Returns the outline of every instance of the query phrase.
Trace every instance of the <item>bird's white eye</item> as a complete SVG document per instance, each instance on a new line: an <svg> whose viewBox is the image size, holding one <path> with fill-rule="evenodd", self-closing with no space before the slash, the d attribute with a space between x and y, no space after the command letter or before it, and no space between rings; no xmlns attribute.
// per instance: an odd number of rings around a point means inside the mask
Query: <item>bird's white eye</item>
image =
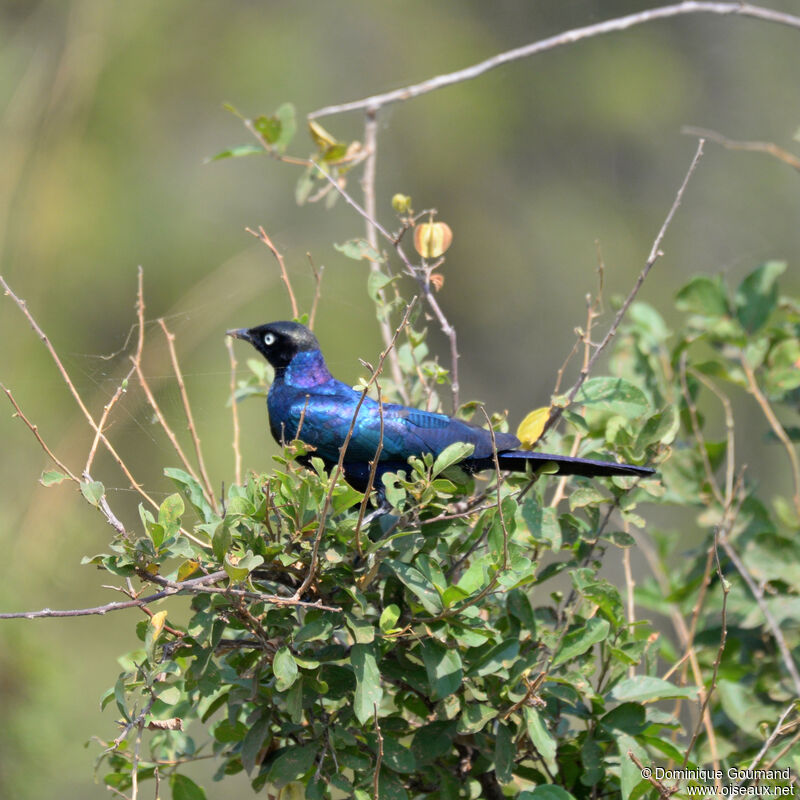
<svg viewBox="0 0 800 800"><path fill-rule="evenodd" d="M266 346L270 346L274 344L276 340L276 335L268 331L264 336L264 342Z"/></svg>

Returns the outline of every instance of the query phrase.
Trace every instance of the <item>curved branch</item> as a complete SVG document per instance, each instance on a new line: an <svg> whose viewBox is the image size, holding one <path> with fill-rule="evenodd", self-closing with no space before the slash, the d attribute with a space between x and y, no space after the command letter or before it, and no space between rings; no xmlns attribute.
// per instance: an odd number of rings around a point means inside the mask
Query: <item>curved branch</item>
<svg viewBox="0 0 800 800"><path fill-rule="evenodd" d="M800 17L794 16L771 9L740 2L705 2L701 0L685 0L676 4L647 10L567 31L548 38L501 53L464 69L440 75L422 82L385 93L338 105L326 106L309 114L307 118L312 119L351 111L368 110L373 112L392 103L405 101L451 85L470 80L505 64L597 36L621 31L646 23L691 14L705 14L742 16L800 29Z"/></svg>

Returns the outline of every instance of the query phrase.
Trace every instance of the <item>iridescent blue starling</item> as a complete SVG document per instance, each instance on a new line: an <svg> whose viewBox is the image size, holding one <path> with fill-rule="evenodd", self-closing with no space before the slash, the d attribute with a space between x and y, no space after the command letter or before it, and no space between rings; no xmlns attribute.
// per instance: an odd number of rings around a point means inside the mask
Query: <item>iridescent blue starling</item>
<svg viewBox="0 0 800 800"><path fill-rule="evenodd" d="M230 330L227 334L250 342L274 368L275 374L267 399L271 433L278 443L295 439L302 420L301 439L313 447L329 468L338 462L341 448L352 425L353 430L343 461L346 479L357 488L364 489L380 440L381 416L378 403L369 397L364 399L353 426L353 417L362 393L334 378L328 370L317 339L309 329L299 323L279 321L247 329ZM375 484L381 488L381 474L408 468L407 458L428 453L437 456L449 445L460 441L474 445L474 452L459 465L469 473L494 468L492 437L489 431L443 414L424 411L395 404L383 403L383 438ZM535 471L546 464L556 466L558 474L590 476L646 476L654 473L646 467L521 450L516 435L497 432L495 438L499 465L502 470L523 471L529 466Z"/></svg>

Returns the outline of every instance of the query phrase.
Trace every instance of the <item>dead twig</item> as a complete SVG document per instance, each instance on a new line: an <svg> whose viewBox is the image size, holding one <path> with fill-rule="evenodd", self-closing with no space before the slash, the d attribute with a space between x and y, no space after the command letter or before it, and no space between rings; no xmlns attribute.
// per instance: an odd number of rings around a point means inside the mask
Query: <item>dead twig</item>
<svg viewBox="0 0 800 800"><path fill-rule="evenodd" d="M277 261L280 269L282 279L287 289L292 310L293 319L299 318L299 310L293 289L287 272L282 254L278 250L262 226L259 225L257 232L248 227L245 230L267 246L273 254Z"/></svg>
<svg viewBox="0 0 800 800"><path fill-rule="evenodd" d="M667 215L654 241L644 267L637 279L632 289L621 306L604 338L596 347L593 353L582 369L577 381L567 394L567 405L555 409L546 423L543 435L559 421L565 407L572 403L597 360L616 334L630 306L636 297L651 269L662 253L660 247L667 230L680 205L686 188L703 153L704 140L700 138L696 151Z"/></svg>
<svg viewBox="0 0 800 800"><path fill-rule="evenodd" d="M236 389L236 371L237 363L234 352L232 339L226 335L225 342L229 357L231 370L230 387L230 391L232 414L233 433L232 446L234 455L235 477L235 481L237 485L241 485L242 481L242 463L240 445L240 432L237 403L235 395Z"/></svg>
<svg viewBox="0 0 800 800"><path fill-rule="evenodd" d="M203 491L208 502L214 510L218 510L215 496L205 466L200 440L194 422L188 395L174 344L175 336L169 331L163 318L159 318L158 322L165 336L168 346L170 357L182 400L187 421L187 426L193 442L203 486Z"/></svg>
<svg viewBox="0 0 800 800"><path fill-rule="evenodd" d="M730 139L721 134L709 129L686 126L680 130L684 134L703 138L721 145L725 149L766 153L784 162L800 172L800 158L772 142L756 141L743 141Z"/></svg>

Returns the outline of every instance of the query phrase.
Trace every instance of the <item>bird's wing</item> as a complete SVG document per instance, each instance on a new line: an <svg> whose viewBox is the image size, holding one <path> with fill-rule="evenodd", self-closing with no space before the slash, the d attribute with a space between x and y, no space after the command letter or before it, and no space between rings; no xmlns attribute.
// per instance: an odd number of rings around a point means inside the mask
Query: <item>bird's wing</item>
<svg viewBox="0 0 800 800"><path fill-rule="evenodd" d="M381 424L383 428L381 461L405 461L411 456L429 452L437 455L449 445L459 441L475 445L474 457L491 457L492 443L489 431L439 413L429 412L394 404L383 404L382 410L375 400L366 397L362 403L354 426L353 419L361 394L338 381L334 381L322 392L295 395L279 414L285 420L288 438L293 438L300 426L299 438L315 447L318 455L329 461L336 461L349 430L353 425L353 430L346 454L346 461L368 461L373 459L381 439ZM507 450L518 446L519 442L513 435L498 433L495 438L498 450Z"/></svg>

